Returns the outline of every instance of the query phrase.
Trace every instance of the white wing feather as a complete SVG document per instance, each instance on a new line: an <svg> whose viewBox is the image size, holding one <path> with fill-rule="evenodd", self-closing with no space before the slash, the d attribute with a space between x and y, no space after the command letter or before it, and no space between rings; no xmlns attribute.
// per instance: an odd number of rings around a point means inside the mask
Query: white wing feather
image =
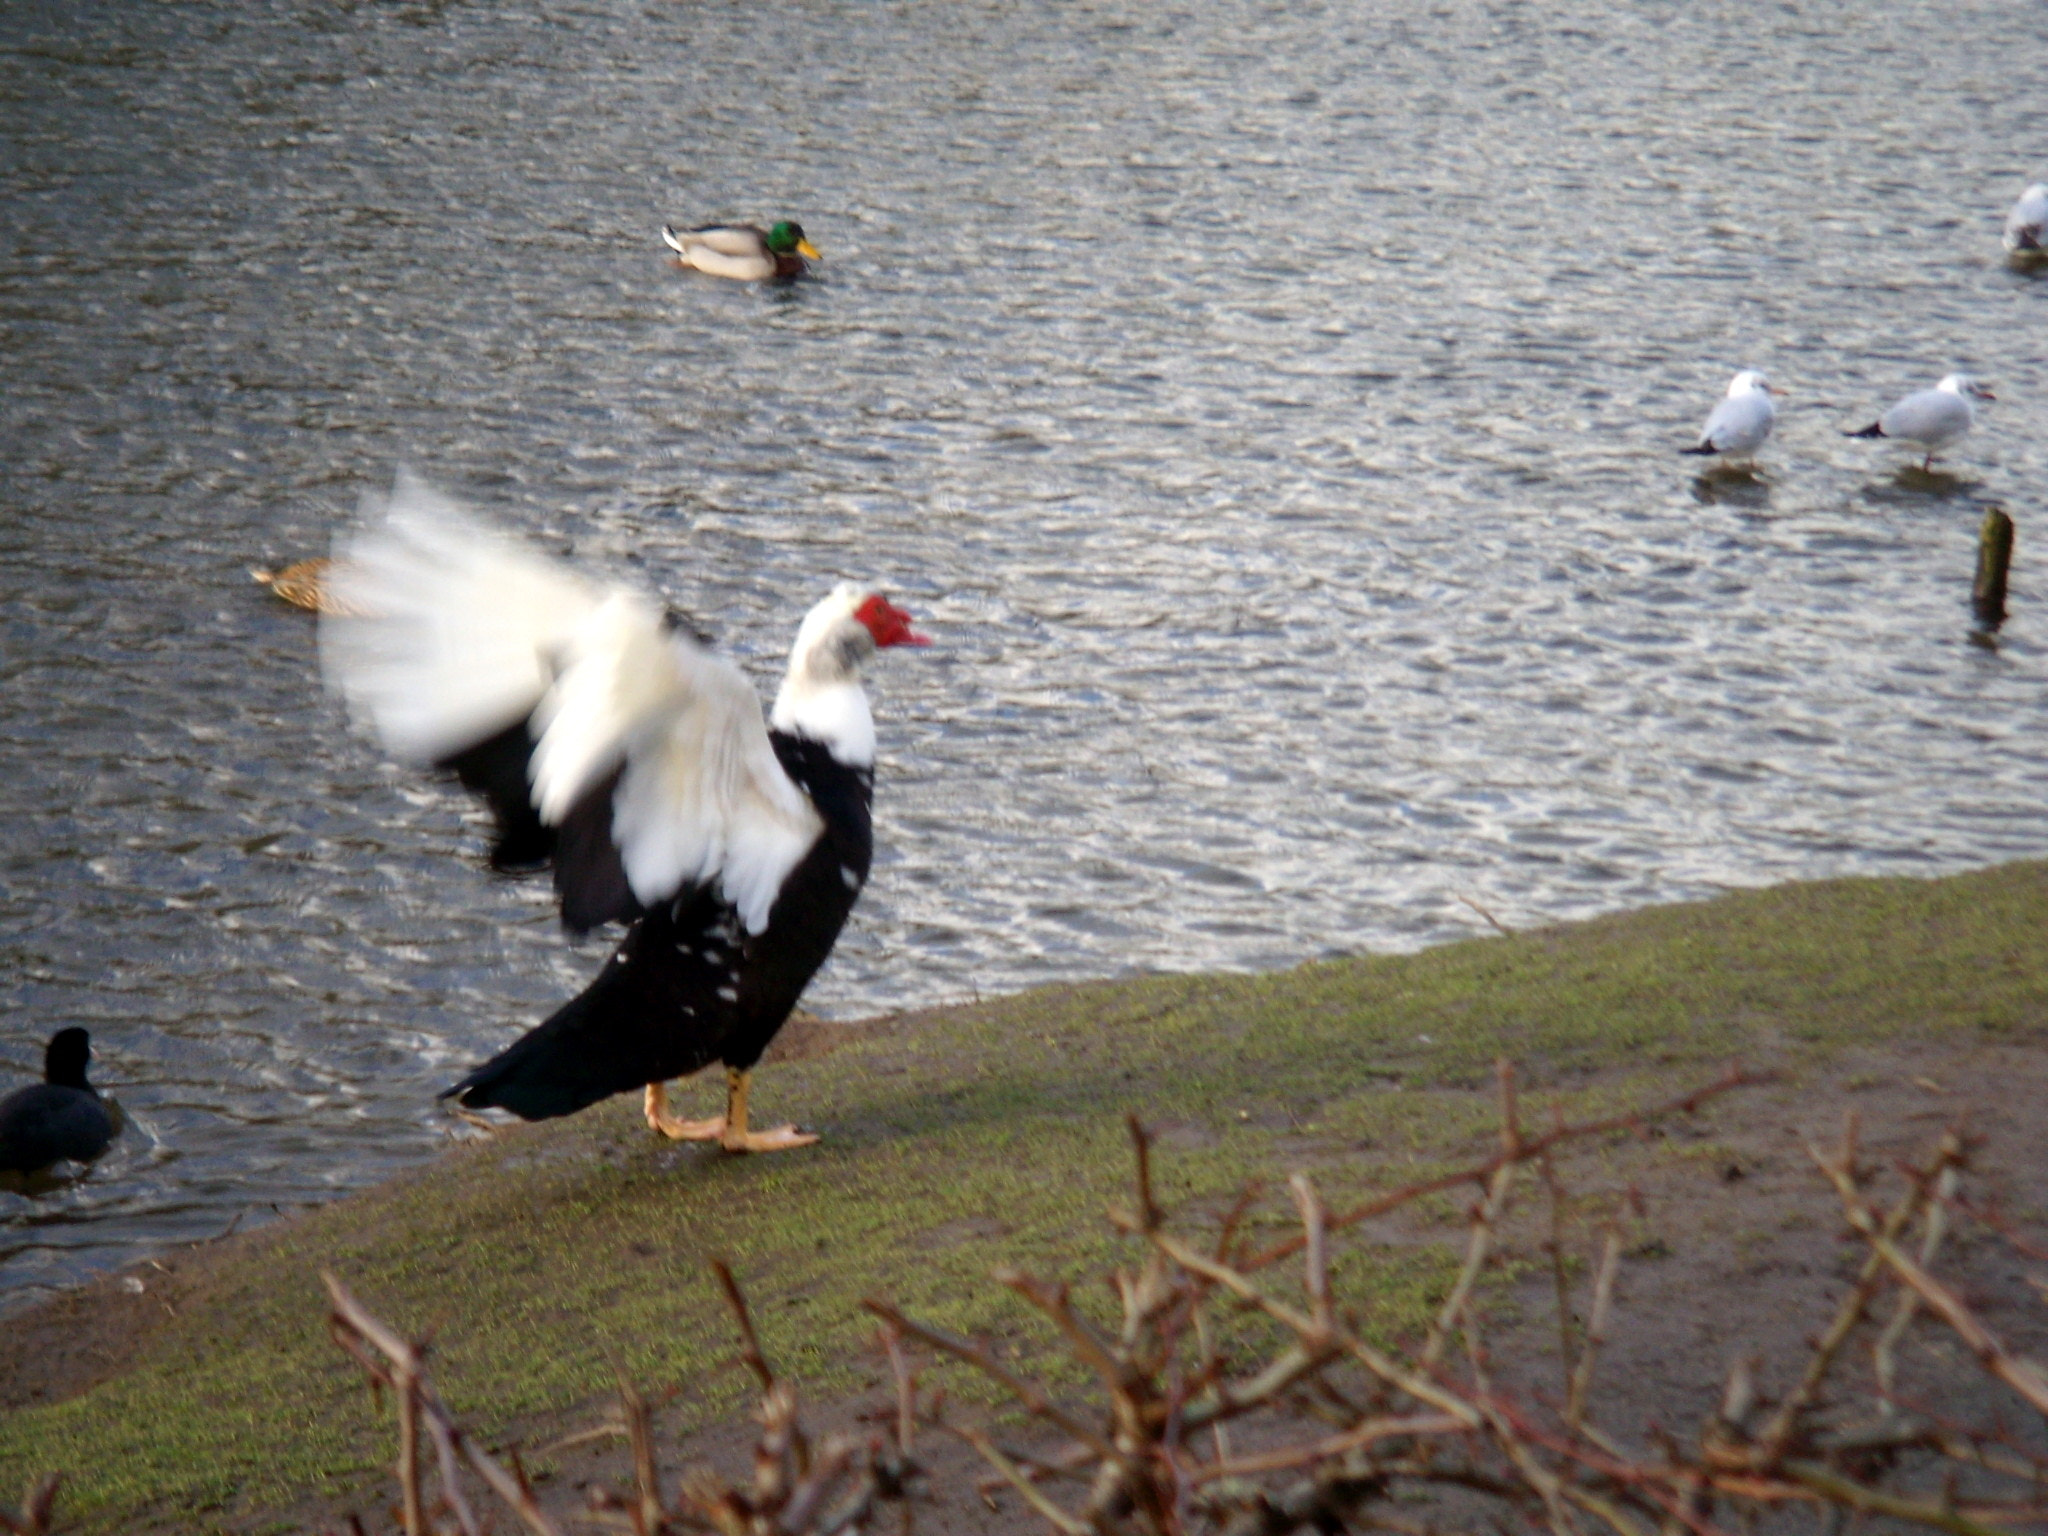
<svg viewBox="0 0 2048 1536"><path fill-rule="evenodd" d="M1959 394L1939 389L1928 389L1906 396L1884 412L1880 424L1885 435L1939 447L1966 434L1974 423L1974 413L1969 402Z"/></svg>
<svg viewBox="0 0 2048 1536"><path fill-rule="evenodd" d="M2008 214L2004 235L2005 247L2012 251L2039 249L2048 238L2048 184L2036 184L2027 188Z"/></svg>
<svg viewBox="0 0 2048 1536"><path fill-rule="evenodd" d="M335 590L371 616L323 621L321 650L329 675L395 754L421 761L445 757L529 716L536 743L530 765L534 804L544 824L558 825L591 788L624 763L612 803L612 838L635 896L650 907L688 888L715 883L751 932L760 932L784 880L822 833L822 820L776 759L754 690L736 668L666 627L654 602L625 588L601 589L481 526L416 481L401 480L384 524L346 542L331 576Z"/></svg>
<svg viewBox="0 0 2048 1536"><path fill-rule="evenodd" d="M743 226L714 226L698 230L684 231L682 238L684 246L699 246L722 255L737 257L761 257L767 254L766 242L757 230Z"/></svg>
<svg viewBox="0 0 2048 1536"><path fill-rule="evenodd" d="M664 225L663 238L684 263L710 275L745 280L756 280L775 276L776 264L760 232L743 226L721 226L679 233Z"/></svg>
<svg viewBox="0 0 2048 1536"><path fill-rule="evenodd" d="M578 632L561 672L535 716L534 802L544 822L557 825L582 796L623 761L625 768L613 797L612 833L630 885L643 904L651 905L686 888L715 883L751 933L763 930L781 884L822 833L822 820L782 769L768 738L758 698L740 671L681 636L664 634L658 613L630 594L614 593Z"/></svg>
<svg viewBox="0 0 2048 1536"><path fill-rule="evenodd" d="M323 616L319 633L324 674L394 755L411 762L431 762L471 746L531 713L554 679L553 657L602 600L600 589L475 522L451 501L402 472L380 522L338 540L327 579L330 590L355 616Z"/></svg>
<svg viewBox="0 0 2048 1536"><path fill-rule="evenodd" d="M1750 391L1723 399L1716 405L1702 428L1701 442L1720 451L1740 454L1753 451L1769 437L1776 413L1769 396L1761 391Z"/></svg>
<svg viewBox="0 0 2048 1536"><path fill-rule="evenodd" d="M688 698L657 609L638 594L614 588L573 632L559 652L556 676L532 713L530 727L537 742L529 765L533 803L545 825L560 825L583 795L629 755L672 712L686 706Z"/></svg>

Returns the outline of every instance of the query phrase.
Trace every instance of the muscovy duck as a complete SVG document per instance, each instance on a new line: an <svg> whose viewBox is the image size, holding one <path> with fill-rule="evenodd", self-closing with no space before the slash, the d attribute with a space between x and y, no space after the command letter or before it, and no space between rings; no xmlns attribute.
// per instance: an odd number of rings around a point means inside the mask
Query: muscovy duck
<svg viewBox="0 0 2048 1536"><path fill-rule="evenodd" d="M641 592L596 583L486 527L415 479L402 475L382 520L341 543L327 585L350 613L322 616L322 658L329 677L395 756L450 772L488 801L498 825L490 862L505 872L551 866L565 926L582 933L614 919L629 925L620 946L584 993L442 1094L472 1108L500 1107L529 1120L570 1114L617 1092L643 1089L649 1126L675 1139L716 1141L727 1152L779 1151L818 1139L791 1126L759 1131L749 1126L749 1074L833 946L870 872L875 731L859 668L881 648L929 643L884 595L841 583L803 619L769 720L747 679ZM678 1120L667 1111L665 1083L718 1061L727 1066L727 1112L710 1120Z"/></svg>

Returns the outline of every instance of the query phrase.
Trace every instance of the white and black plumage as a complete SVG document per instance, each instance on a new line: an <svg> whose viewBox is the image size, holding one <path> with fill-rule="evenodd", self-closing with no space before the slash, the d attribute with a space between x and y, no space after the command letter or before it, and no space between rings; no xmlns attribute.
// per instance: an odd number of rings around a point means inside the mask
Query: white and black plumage
<svg viewBox="0 0 2048 1536"><path fill-rule="evenodd" d="M1679 451L1689 454L1751 457L1771 435L1776 418L1771 386L1766 374L1752 369L1735 373L1721 401L1716 404L1703 425L1696 445Z"/></svg>
<svg viewBox="0 0 2048 1536"><path fill-rule="evenodd" d="M91 1056L89 1033L83 1028L69 1027L55 1032L45 1048L44 1082L17 1088L0 1099L0 1172L35 1173L61 1161L89 1162L101 1156L117 1131L113 1116L85 1075Z"/></svg>
<svg viewBox="0 0 2048 1536"><path fill-rule="evenodd" d="M667 1134L749 1152L809 1143L794 1127L758 1133L747 1126L747 1076L831 949L869 874L875 730L858 669L880 647L927 643L886 598L849 583L838 586L803 619L770 720L740 670L706 650L644 594L600 585L485 528L415 480L402 476L383 520L344 542L328 581L356 615L322 619L322 657L329 676L395 756L450 772L487 799L499 824L491 863L504 871L551 866L565 924L581 933L613 919L630 925L620 946L586 991L445 1093L474 1108L498 1106L531 1120L568 1114L618 1092L646 1087L648 1121ZM728 1067L728 1114L707 1122L668 1117L662 1084L720 1060Z"/></svg>
<svg viewBox="0 0 2048 1536"><path fill-rule="evenodd" d="M2048 183L2036 183L2027 188L2009 211L2004 228L2003 241L2006 250L2016 256L2027 257L2048 256Z"/></svg>
<svg viewBox="0 0 2048 1536"><path fill-rule="evenodd" d="M1860 438L1893 438L1915 443L1926 450L1922 468L1930 468L1935 453L1962 438L1974 425L1975 416L1972 399L1995 400L1992 390L1968 374L1956 373L1944 377L1934 388L1911 393L1890 406L1876 423L1847 435Z"/></svg>

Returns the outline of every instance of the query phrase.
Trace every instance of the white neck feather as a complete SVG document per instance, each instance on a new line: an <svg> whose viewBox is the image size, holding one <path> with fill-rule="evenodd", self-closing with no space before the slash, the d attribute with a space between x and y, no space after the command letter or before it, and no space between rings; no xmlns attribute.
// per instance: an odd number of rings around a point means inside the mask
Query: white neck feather
<svg viewBox="0 0 2048 1536"><path fill-rule="evenodd" d="M857 677L822 683L793 667L780 689L771 716L771 728L824 743L836 761L851 767L873 767L876 750L876 734L869 702Z"/></svg>
<svg viewBox="0 0 2048 1536"><path fill-rule="evenodd" d="M841 583L806 615L791 651L787 672L771 716L772 728L823 743L837 761L848 766L873 767L877 741L870 706L858 679L860 662L875 651L872 635L853 615L866 594L852 583Z"/></svg>

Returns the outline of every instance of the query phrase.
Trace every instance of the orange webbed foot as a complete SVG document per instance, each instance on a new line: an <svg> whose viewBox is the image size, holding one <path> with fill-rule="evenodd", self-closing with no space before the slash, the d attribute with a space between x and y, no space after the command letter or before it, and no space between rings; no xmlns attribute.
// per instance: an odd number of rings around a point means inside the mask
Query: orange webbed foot
<svg viewBox="0 0 2048 1536"><path fill-rule="evenodd" d="M716 1141L724 1153L741 1154L791 1150L815 1144L821 1137L788 1124L767 1130L751 1130L748 1119L749 1071L728 1068L728 1101L726 1114L701 1121L675 1118L667 1112L665 1083L648 1084L645 1091L644 1115L650 1128L671 1139L686 1141Z"/></svg>
<svg viewBox="0 0 2048 1536"><path fill-rule="evenodd" d="M665 1084L647 1084L644 1101L644 1115L650 1129L672 1140L691 1141L720 1141L726 1132L727 1120L723 1115L701 1120L682 1119L667 1113Z"/></svg>
<svg viewBox="0 0 2048 1536"><path fill-rule="evenodd" d="M811 1145L821 1140L817 1134L801 1131L795 1126L786 1124L771 1130L751 1131L742 1126L729 1129L719 1137L721 1149L727 1153L738 1154L790 1150Z"/></svg>

